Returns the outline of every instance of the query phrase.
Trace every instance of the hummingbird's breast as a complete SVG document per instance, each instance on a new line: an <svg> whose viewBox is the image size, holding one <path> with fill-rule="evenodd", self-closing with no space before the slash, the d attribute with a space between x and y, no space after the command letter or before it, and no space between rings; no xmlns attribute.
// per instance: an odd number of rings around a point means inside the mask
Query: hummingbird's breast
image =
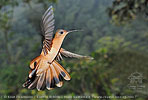
<svg viewBox="0 0 148 100"><path fill-rule="evenodd" d="M60 49L63 41L65 39L63 38L54 38L52 42L52 43L50 51L47 52L49 53L45 56L49 63L51 63L55 58L59 52Z"/></svg>

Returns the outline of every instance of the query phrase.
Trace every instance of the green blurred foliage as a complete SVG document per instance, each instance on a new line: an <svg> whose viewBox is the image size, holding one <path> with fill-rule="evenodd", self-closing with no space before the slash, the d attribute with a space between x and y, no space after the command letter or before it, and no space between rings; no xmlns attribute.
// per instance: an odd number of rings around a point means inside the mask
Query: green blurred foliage
<svg viewBox="0 0 148 100"><path fill-rule="evenodd" d="M30 100L36 100L39 95L40 96L43 96L39 99L43 99L47 96L75 96L79 95L94 96L125 96L127 95L136 96L135 100L146 100L148 97L148 89L146 88L139 92L131 90L128 87L129 81L128 77L133 73L137 71L143 74L144 78L143 85L147 87L148 71L147 67L148 65L147 59L148 49L147 42L148 44L148 23L143 18L138 18L129 24L124 26L115 26L110 23L110 19L107 14L108 14L107 9L112 3L112 1L104 0L43 0L17 0L13 2L10 0L1 0L0 3L0 67L0 95L3 96L7 95L14 96L34 96L35 98L30 97ZM62 28L67 30L76 29L81 29L85 31L70 34L66 37L63 44L63 48L75 52L85 55L90 55L94 57L94 60L88 60L66 59L60 62L64 67L70 74L72 78L72 80L68 82L64 81L64 85L60 88L56 88L50 91L46 90L45 91L29 90L21 86L27 77L29 69L29 64L31 60L40 54L41 48L42 46L40 26L41 17L44 12L50 5L53 5L54 9L56 24L56 29ZM14 98L17 100L23 100L18 98ZM114 98L113 98L110 100L119 100ZM126 15L122 15L122 17L127 17ZM66 99L60 98L60 100L64 100ZM121 7L117 8L115 9L120 9Z"/></svg>
<svg viewBox="0 0 148 100"><path fill-rule="evenodd" d="M139 16L143 18L147 21L148 19L148 1L146 0L114 0L111 7L109 7L108 12L109 10L109 15L112 19L112 22L116 24L117 25L124 24L131 21L133 19L134 19Z"/></svg>

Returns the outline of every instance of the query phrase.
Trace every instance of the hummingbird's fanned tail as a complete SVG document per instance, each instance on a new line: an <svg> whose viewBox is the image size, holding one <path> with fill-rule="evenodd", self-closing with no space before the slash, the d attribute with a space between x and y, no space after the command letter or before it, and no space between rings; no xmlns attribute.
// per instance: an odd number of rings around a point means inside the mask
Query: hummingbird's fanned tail
<svg viewBox="0 0 148 100"><path fill-rule="evenodd" d="M23 85L23 87L27 87L28 89L32 89L37 88L37 90L44 90L46 87L49 91L50 90L56 87L61 87L63 84L63 79L68 80L70 80L70 76L66 70L56 61L55 60L51 63L46 63L49 65L47 65L48 67L47 68L43 70L41 68L43 67L40 67L42 61L40 59L41 57L36 58L38 59L34 58L37 59L33 61L39 61L35 63L37 64L36 65L33 70L32 68L31 71L29 73L28 79L26 81ZM41 70L43 71L38 71ZM41 73L38 73L39 72Z"/></svg>

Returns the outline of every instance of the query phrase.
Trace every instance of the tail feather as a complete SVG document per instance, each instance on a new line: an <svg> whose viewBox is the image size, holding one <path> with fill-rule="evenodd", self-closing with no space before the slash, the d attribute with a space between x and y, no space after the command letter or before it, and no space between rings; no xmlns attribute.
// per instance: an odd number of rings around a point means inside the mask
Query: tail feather
<svg viewBox="0 0 148 100"><path fill-rule="evenodd" d="M52 74L50 69L51 68L47 69L46 74L46 88L49 90L53 89L51 87L51 79L52 81L51 77L52 75L50 74Z"/></svg>
<svg viewBox="0 0 148 100"><path fill-rule="evenodd" d="M29 75L29 78L33 78L31 77L35 74L37 69L35 69L31 71Z"/></svg>
<svg viewBox="0 0 148 100"><path fill-rule="evenodd" d="M39 79L37 85L37 90L41 90L43 84L45 79L46 72L43 72L39 77Z"/></svg>
<svg viewBox="0 0 148 100"><path fill-rule="evenodd" d="M45 79L40 90L42 90L46 89L46 79Z"/></svg>
<svg viewBox="0 0 148 100"><path fill-rule="evenodd" d="M35 73L30 77L32 78L28 77L26 81L23 85L23 87L29 87L33 85L33 87L35 82L36 84L36 82L38 78L39 77L36 77ZM33 70L32 69L30 73L32 73Z"/></svg>
<svg viewBox="0 0 148 100"><path fill-rule="evenodd" d="M57 87L61 87L63 85L63 81L62 83L63 79L60 73L56 67L57 66L53 65L55 67L53 67L55 70L56 77L58 80L59 81L56 85Z"/></svg>
<svg viewBox="0 0 148 100"><path fill-rule="evenodd" d="M62 77L66 80L70 80L71 78L67 71L61 66L58 62L54 61L53 64L59 72Z"/></svg>
<svg viewBox="0 0 148 100"><path fill-rule="evenodd" d="M38 80L39 80L39 77L36 77L34 81L28 86L28 89L32 89L36 88Z"/></svg>
<svg viewBox="0 0 148 100"><path fill-rule="evenodd" d="M61 87L59 83L60 83L58 76L59 73L57 73L53 65L51 63L51 68L53 72L52 71L53 75L53 79L55 83L56 86Z"/></svg>
<svg viewBox="0 0 148 100"><path fill-rule="evenodd" d="M35 66L31 67L35 69L31 69L31 71L28 78L24 84L23 83L23 87L27 87L28 89L32 89L37 88L37 90L44 90L46 87L49 91L50 90L56 87L61 87L63 84L63 79L68 80L70 80L70 75L68 73L58 62L54 61L51 64L47 63L49 65L44 64L47 68L46 70L44 66L43 65L44 69L41 73L38 74L38 72L37 74L38 70L43 70L40 68L42 68L41 64L40 63L43 62L43 61L36 59L37 60L33 60L36 62L38 60L37 64L35 68ZM33 64L34 62L32 62L32 63ZM38 58L40 58L39 56ZM40 62L39 64L38 62Z"/></svg>

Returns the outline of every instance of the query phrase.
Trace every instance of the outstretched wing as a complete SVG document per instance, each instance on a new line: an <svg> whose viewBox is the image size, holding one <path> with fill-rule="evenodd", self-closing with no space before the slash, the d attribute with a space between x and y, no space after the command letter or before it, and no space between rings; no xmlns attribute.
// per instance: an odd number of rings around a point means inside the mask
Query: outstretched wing
<svg viewBox="0 0 148 100"><path fill-rule="evenodd" d="M62 56L66 57L75 58L81 59L82 58L89 59L93 59L93 57L85 56L73 53L66 50L62 48L61 47L60 51L57 56L57 60L63 60Z"/></svg>
<svg viewBox="0 0 148 100"><path fill-rule="evenodd" d="M41 24L43 39L44 37L43 44L43 50L45 56L48 52L48 50L50 50L52 42L53 37L54 25L55 20L54 19L53 8L51 5L46 11L42 17L42 24Z"/></svg>

